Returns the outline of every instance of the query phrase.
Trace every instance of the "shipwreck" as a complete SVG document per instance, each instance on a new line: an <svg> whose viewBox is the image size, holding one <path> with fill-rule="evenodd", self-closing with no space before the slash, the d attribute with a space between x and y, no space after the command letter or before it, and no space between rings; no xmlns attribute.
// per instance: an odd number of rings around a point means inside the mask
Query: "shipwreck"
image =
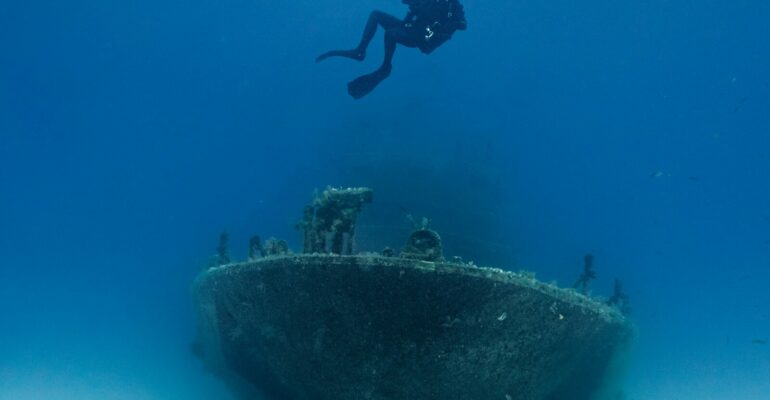
<svg viewBox="0 0 770 400"><path fill-rule="evenodd" d="M426 227L415 229L401 250L354 254L356 220L364 204L372 201L372 191L365 188L329 189L312 200L298 226L303 234L303 252L292 254L284 242L271 240L262 244L257 236L250 241L248 262L227 262L204 270L194 282L194 297L199 316L199 334L194 349L208 367L228 382L242 398L292 400L414 399L589 400L601 386L615 355L626 347L633 329L618 309L576 291L537 281L532 275L444 259L440 235Z"/></svg>

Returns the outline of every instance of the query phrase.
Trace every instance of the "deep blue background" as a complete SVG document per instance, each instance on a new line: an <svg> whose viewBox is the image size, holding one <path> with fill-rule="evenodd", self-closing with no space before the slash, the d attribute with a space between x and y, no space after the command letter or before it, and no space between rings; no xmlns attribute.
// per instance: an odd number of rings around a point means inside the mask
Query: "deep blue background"
<svg viewBox="0 0 770 400"><path fill-rule="evenodd" d="M345 82L376 67L381 56L381 36L376 37L364 63L335 59L316 65L312 59L325 49L354 46L370 9L379 8L401 16L405 10L397 0L245 1L27 1L0 4L0 399L227 399L224 389L186 350L195 330L189 284L212 253L221 229L231 232L234 256L243 258L249 234L286 237L297 248L300 239L292 227L315 189L331 185L368 185L375 189L375 202L362 216L359 245L363 251L400 246L408 230L402 210L430 218L445 239L448 252L480 264L532 270L567 287L580 272L583 253L593 252L599 276L593 294L608 296L614 276L625 280L640 334L624 384L628 399L766 399L770 389L770 346L751 342L770 338L770 38L770 3L763 1L592 1L464 1L469 27L430 56L399 48L392 76L368 97L356 103L345 94Z"/></svg>

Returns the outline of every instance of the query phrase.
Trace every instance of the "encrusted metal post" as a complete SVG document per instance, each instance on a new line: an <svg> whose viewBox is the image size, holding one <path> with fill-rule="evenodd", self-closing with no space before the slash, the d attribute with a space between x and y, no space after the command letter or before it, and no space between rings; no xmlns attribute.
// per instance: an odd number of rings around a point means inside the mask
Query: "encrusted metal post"
<svg viewBox="0 0 770 400"><path fill-rule="evenodd" d="M372 203L373 191L368 188L327 188L322 194L314 199L312 205L306 206L302 223L300 225L303 230L304 236L303 253L315 253L352 254L355 235L355 225L363 204Z"/></svg>

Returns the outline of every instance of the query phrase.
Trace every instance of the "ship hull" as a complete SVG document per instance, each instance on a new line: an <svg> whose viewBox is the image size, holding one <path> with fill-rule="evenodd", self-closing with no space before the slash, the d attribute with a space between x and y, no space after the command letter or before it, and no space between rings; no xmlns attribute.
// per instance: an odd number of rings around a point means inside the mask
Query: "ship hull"
<svg viewBox="0 0 770 400"><path fill-rule="evenodd" d="M200 317L200 353L206 364L233 385L244 398L261 398L253 389L257 389L269 398L291 400L420 399L585 400L598 389L612 359L629 341L631 330L624 317L615 310L578 293L541 283L530 276L464 264L438 263L379 256L300 255L277 257L213 268L202 273L195 282L195 298Z"/></svg>

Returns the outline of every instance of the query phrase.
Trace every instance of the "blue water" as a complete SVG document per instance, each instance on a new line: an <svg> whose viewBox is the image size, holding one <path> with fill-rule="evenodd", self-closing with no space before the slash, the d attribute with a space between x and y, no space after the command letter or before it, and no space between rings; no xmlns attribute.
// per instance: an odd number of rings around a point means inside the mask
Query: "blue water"
<svg viewBox="0 0 770 400"><path fill-rule="evenodd" d="M402 16L406 9L396 0L176 1L26 1L1 4L0 10L0 399L232 399L230 392L187 351L196 329L189 285L213 252L220 230L230 231L234 257L243 259L250 234L284 237L297 249L301 239L293 227L315 187L366 185L375 189L375 202L363 212L358 244L362 251L401 246L408 228L403 211L428 218L445 239L446 251L479 264L535 271L540 279L569 286L581 271L583 254L594 253L598 279L592 286L594 295L609 296L615 276L625 281L639 334L621 384L627 399L770 399L770 343L770 276L770 4L766 1L518 1L464 0L469 27L429 56L400 47L391 77L366 98L354 102L345 91L345 82L376 67L383 51L379 32L364 63L335 58L316 65L312 59L326 49L355 46L368 13L377 8Z"/></svg>

